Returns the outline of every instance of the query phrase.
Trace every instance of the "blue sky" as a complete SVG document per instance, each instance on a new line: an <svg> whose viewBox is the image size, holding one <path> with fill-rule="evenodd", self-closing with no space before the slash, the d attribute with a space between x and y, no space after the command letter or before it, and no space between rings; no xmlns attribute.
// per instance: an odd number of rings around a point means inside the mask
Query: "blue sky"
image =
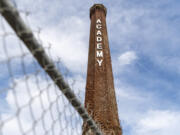
<svg viewBox="0 0 180 135"><path fill-rule="evenodd" d="M93 0L89 1L77 0L53 0L49 1L37 0L16 0L17 8L23 11L29 11L28 21L31 28L35 31L41 28L41 32L40 37L44 45L51 43L52 58L56 61L59 56L64 65L68 68L71 73L70 80L75 79L76 81L75 89L81 89L81 96L83 100L86 76L90 24L89 13L89 8L95 3L103 3L107 8L107 25L112 62L118 106L119 116L123 130L125 135L179 135L180 131L178 127L180 123L180 108L179 104L180 98L180 45L180 36L180 1L176 0L118 0L104 1L106 0ZM10 54L17 55L18 50ZM28 65L28 71L31 71L31 67ZM1 83L3 76L0 75Z"/></svg>

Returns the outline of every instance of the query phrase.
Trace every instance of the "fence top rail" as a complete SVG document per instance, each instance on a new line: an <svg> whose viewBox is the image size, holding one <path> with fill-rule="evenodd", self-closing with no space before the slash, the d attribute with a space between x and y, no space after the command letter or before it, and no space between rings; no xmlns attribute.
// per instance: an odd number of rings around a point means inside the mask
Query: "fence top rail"
<svg viewBox="0 0 180 135"><path fill-rule="evenodd" d="M80 101L76 96L70 87L65 81L62 74L58 70L55 66L55 65L45 52L42 46L35 37L33 33L29 27L25 24L23 20L19 14L18 10L14 7L10 1L11 0L0 0L0 12L1 14L9 24L16 34L22 41L32 54L44 70L50 77L58 87L59 89L65 96L71 104L79 114L83 120L87 122L88 125L96 135L102 135L102 133L99 128L83 106L83 105Z"/></svg>

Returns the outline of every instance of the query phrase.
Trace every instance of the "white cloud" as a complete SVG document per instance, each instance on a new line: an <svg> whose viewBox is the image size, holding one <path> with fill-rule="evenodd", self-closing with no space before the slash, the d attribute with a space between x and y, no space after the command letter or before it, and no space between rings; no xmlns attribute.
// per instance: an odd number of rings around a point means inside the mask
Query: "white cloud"
<svg viewBox="0 0 180 135"><path fill-rule="evenodd" d="M45 134L48 130L48 134L52 134L54 131L54 135L63 134L65 135L80 134L81 130L82 121L70 104L61 93L55 86L51 81L47 81L46 79L39 76L30 75L25 77L15 79L15 83L9 85L13 88L8 90L7 96L6 97L6 101L9 107L6 113L0 112L1 123L2 121L4 123L1 129L3 135L20 135L24 132L30 131L31 134L33 134L33 130L35 130L36 134ZM11 127L11 130L8 129ZM78 124L76 123L78 120Z"/></svg>
<svg viewBox="0 0 180 135"><path fill-rule="evenodd" d="M118 57L120 67L121 66L122 66L130 64L135 60L138 58L135 52L133 51L128 51L122 54Z"/></svg>
<svg viewBox="0 0 180 135"><path fill-rule="evenodd" d="M88 27L85 20L82 19L78 17L70 17L63 20L56 26L47 27L47 28L43 30L43 32L41 36L43 41L52 43L52 49L51 51L54 57L60 57L63 63L72 71L81 73L86 71L86 65L88 53L88 41L87 34L88 36L88 31L86 31L85 27Z"/></svg>
<svg viewBox="0 0 180 135"><path fill-rule="evenodd" d="M129 100L134 101L132 100L136 101L140 101L144 100L144 97L143 97L139 95L137 94L139 93L135 93L131 90L130 89L132 88L122 87L118 87L120 88L116 88L116 93L119 99L120 97L122 100L122 98L126 100Z"/></svg>
<svg viewBox="0 0 180 135"><path fill-rule="evenodd" d="M137 135L171 135L169 134L175 135L179 135L180 131L179 124L180 126L180 112L176 112L168 110L149 110L146 115L140 119L139 120L137 123L137 124L134 129Z"/></svg>
<svg viewBox="0 0 180 135"><path fill-rule="evenodd" d="M61 13L61 11L67 12L67 6L64 6L65 1L53 2L45 2L41 0L35 1L27 1L17 0L25 10L29 6L28 10L33 7L34 8L30 20L31 26L43 26L42 36L43 41L52 43L52 50L53 58L59 56L63 62L71 71L81 73L86 71L87 59L88 41L89 25L86 24L90 21L78 16L72 16L68 15L68 17L59 15L59 19L56 20L56 24L54 20L49 20L51 17ZM152 97L148 98L150 93L146 95L140 94L136 88L131 88L122 86L122 87L116 89L117 97L120 100L119 109L121 113L120 118L128 123L133 130L133 135L176 135L180 132L177 126L180 120L178 112L166 111L158 110L154 111L150 110L147 114L140 109L147 109L151 108L154 102ZM140 39L136 37L141 37L146 40L149 46L144 47L142 51L148 52L145 54L150 54L154 55L154 53L148 53L154 51L152 49L159 50L155 45L154 42L165 33L168 33L166 37L169 39L169 32L163 31L161 29L166 27L158 16L158 21L156 20L148 19L149 15L151 16L151 10L145 10L144 8L134 9L124 8L120 11L116 8L109 10L116 11L111 14L108 12L110 28L109 29L114 31L109 36L119 45L127 44L128 45L123 47L127 50L131 47L132 42L137 42L132 38ZM30 99L27 93L26 85L23 78L21 79L17 79L17 85L14 90L17 91L17 101L21 107L27 103L32 102L32 106L36 113L36 120L42 116L41 104L38 98ZM50 89L55 89L50 86L48 91L46 85L43 79L39 81L42 83L40 85L42 89L45 88L46 92L40 93L31 78L28 82L31 87L32 97L41 95L44 108L47 109L50 107L48 96L51 91ZM118 57L120 67L121 66L125 66L133 63L138 57L134 51L128 51ZM5 124L4 132L9 135L19 134L18 123L16 118L15 118ZM31 120L30 111L26 107L20 116L22 121L24 129L29 129L33 121ZM10 107L13 114L18 110L15 104L15 99L11 89L8 93L6 100ZM14 44L11 47L13 40L9 38L8 42L9 54L13 57L21 53ZM86 79L76 75L75 80L82 80L74 85L75 90L79 88L84 90L85 80ZM77 131L74 129L60 130L58 123L53 126L57 133L66 135L66 131L73 134ZM77 5L83 5L82 2L78 2L70 3L73 1L68 1L69 4L68 9L73 8L68 12L72 12L80 9L76 9ZM40 131L36 134L43 134L43 130L42 121L39 121L35 129ZM50 115L48 112L45 116L48 122L46 126L48 129L51 124ZM0 59L6 58L3 48L0 48ZM142 25L136 25L140 24L138 20L143 18L144 15L148 18L142 19L146 22ZM62 112L61 122L62 128L66 127L66 124L62 122L64 117ZM13 116L10 114L2 114L3 120L6 117ZM63 106L60 110L60 113L68 108ZM50 100L56 98L56 94L52 94ZM57 111L51 111L54 112L53 116L57 116ZM83 91L74 91L82 95ZM78 130L77 134L80 133L80 124ZM58 100L62 105L64 101ZM74 3L78 3L75 8ZM72 78L68 79L71 83ZM35 20L32 16L36 16ZM117 29L113 29L115 25ZM157 33L157 25L159 28ZM140 52L142 48L138 48ZM174 60L171 64L175 64ZM135 89L135 91L129 90L131 89ZM144 28L142 32L142 27ZM156 53L159 54L159 51Z"/></svg>
<svg viewBox="0 0 180 135"><path fill-rule="evenodd" d="M15 84L9 84L13 88L8 90L6 98L4 99L8 106L6 111L0 112L0 120L3 125L0 131L4 135L20 135L24 132L30 131L29 135L33 134L33 130L37 134L52 134L57 135L61 134L66 135L77 135L81 133L82 120L79 116L59 91L55 88L54 84L52 84L44 78L31 75L26 76L22 76L19 78L10 78L15 80ZM62 62L71 69L70 70L82 73L82 72L86 71L86 67L88 42L88 33L85 28L87 24L84 20L79 17L70 17L61 19L61 23L55 26L47 26L44 30L42 34L42 38L43 42L48 42L52 43L52 47L51 51L53 59L56 60L57 56L61 58ZM0 31L1 36L0 41L3 41L3 38L6 38L6 44L0 44L0 52L2 52L0 56L0 61L6 61L9 57L13 58L12 62L15 64L11 66L15 72L17 68L22 66L20 62L24 60L27 69L28 71L28 67L27 62L32 64L32 57L30 59L22 55L22 51L20 47L20 42L15 34L13 34L10 36L2 37L2 34L6 34L4 31ZM77 76L74 88L77 88L75 92L82 98L82 93L80 91L84 83L84 78L82 82L81 76ZM30 22L34 22L33 25L38 26L37 21L34 21L32 16ZM5 52L4 47L6 47L8 52L8 58ZM27 54L27 49L23 46L22 47ZM13 60L16 56L18 60ZM11 27L7 26L8 30ZM72 77L67 79L72 80ZM46 14L43 10L44 16ZM8 69L7 74L10 73ZM36 79L39 79L38 83ZM78 83L78 78L80 80Z"/></svg>
<svg viewBox="0 0 180 135"><path fill-rule="evenodd" d="M157 99L157 95L151 94L148 90L144 92L137 90L139 89L128 84L126 84L117 79L115 81L116 85L117 83L116 90L116 99L117 99L119 115L123 129L125 131L124 135L133 135L131 134L138 135L167 135L171 134L175 135L179 135L180 131L178 127L179 124L180 126L180 111L176 110L175 111L167 108L166 110L162 110L160 109L162 105L158 105L163 102L159 99Z"/></svg>

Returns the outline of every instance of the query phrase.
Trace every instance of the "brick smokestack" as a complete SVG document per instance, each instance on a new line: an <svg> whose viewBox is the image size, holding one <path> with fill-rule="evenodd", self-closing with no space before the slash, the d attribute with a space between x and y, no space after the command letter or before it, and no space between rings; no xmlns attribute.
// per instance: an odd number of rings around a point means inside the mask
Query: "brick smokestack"
<svg viewBox="0 0 180 135"><path fill-rule="evenodd" d="M122 135L122 131L119 120L118 116L118 112L115 94L114 83L112 71L111 59L109 46L108 39L106 23L106 17L107 11L105 7L101 4L96 4L90 8L90 12L91 26L90 31L89 52L88 61L87 80L86 85L85 106L86 108L89 113L96 122L105 135ZM83 135L94 135L84 122L83 127Z"/></svg>

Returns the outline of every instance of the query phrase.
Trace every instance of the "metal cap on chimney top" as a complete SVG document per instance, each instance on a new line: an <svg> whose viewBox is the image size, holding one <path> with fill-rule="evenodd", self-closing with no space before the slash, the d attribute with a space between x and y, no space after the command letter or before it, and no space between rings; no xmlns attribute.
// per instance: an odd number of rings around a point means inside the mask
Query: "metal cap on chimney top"
<svg viewBox="0 0 180 135"><path fill-rule="evenodd" d="M96 10L98 9L103 11L105 14L106 17L107 11L106 7L102 4L94 4L90 9L90 19L91 17L91 16L95 11Z"/></svg>

